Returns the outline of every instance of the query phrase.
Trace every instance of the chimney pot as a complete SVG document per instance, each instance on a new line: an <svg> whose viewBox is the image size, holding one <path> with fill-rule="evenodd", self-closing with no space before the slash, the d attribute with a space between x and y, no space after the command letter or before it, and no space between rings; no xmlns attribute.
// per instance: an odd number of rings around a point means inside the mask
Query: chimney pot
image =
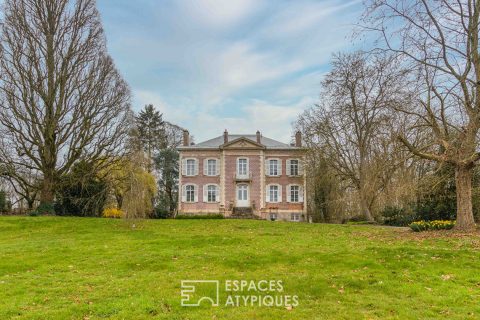
<svg viewBox="0 0 480 320"><path fill-rule="evenodd" d="M224 134L224 142L225 144L228 143L228 133L227 129L225 129Z"/></svg>
<svg viewBox="0 0 480 320"><path fill-rule="evenodd" d="M256 135L256 139L257 143L259 143L260 145L261 141L261 134L259 130L257 130Z"/></svg>
<svg viewBox="0 0 480 320"><path fill-rule="evenodd" d="M302 135L300 131L297 131L295 135L295 146L298 147L302 147Z"/></svg>
<svg viewBox="0 0 480 320"><path fill-rule="evenodd" d="M189 132L188 130L184 130L183 133L183 146L188 146L190 145L189 140Z"/></svg>

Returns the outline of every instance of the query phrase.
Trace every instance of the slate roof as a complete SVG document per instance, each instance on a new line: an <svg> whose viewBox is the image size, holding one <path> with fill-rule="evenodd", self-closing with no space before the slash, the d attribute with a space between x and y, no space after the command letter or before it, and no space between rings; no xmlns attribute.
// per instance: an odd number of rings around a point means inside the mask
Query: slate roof
<svg viewBox="0 0 480 320"><path fill-rule="evenodd" d="M178 147L179 150L200 149L217 149L221 147L224 143L224 136L222 135L212 139L201 142L200 143L188 146L182 146ZM292 146L273 139L267 137L261 136L261 140L260 143L265 146L266 149L286 149L290 150L297 149L303 149L298 147ZM247 134L244 135L240 134L228 134L228 143L241 138L245 138L252 141L252 142L256 143L256 134L251 135Z"/></svg>

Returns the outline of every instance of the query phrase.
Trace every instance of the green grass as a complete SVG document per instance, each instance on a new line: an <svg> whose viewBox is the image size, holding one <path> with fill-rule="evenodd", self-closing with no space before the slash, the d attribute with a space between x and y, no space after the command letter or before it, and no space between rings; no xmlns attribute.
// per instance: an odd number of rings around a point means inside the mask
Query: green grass
<svg viewBox="0 0 480 320"><path fill-rule="evenodd" d="M131 222L110 219L43 217L0 217L0 319L480 319L480 239L478 235L450 238L431 233L415 234L405 229L360 226L290 223L236 220L152 220ZM180 283L181 279L208 279L283 280L284 295L299 295L299 306L291 310L281 307L213 307L205 305L196 308L180 307ZM226 299L222 289L221 298Z"/></svg>

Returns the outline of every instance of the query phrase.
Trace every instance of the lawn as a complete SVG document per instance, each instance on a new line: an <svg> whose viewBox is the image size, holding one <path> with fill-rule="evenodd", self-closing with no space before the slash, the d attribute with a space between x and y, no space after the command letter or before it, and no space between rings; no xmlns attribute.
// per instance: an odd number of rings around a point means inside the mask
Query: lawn
<svg viewBox="0 0 480 320"><path fill-rule="evenodd" d="M446 233L415 234L405 229L362 226L290 223L240 220L159 220L129 221L108 219L45 217L0 217L0 319L480 319L480 235L446 237ZM203 302L200 307L181 307L181 281L193 279L228 280L282 280L283 286L282 295L298 295L299 305L293 308L257 306L232 307L222 304L228 293L220 287L220 307L212 307Z"/></svg>

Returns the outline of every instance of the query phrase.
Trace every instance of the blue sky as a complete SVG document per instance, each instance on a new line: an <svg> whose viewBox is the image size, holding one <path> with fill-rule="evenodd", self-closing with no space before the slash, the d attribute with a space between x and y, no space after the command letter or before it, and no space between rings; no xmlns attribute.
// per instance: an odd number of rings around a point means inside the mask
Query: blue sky
<svg viewBox="0 0 480 320"><path fill-rule="evenodd" d="M351 30L362 9L360 1L302 0L293 1L231 0L98 0L98 6L106 33L108 48L122 74L132 88L134 109L139 111L145 104L152 103L164 114L165 119L189 129L198 142L219 135L226 129L233 133L252 133L259 129L266 136L289 143L292 135L292 123L304 109L314 104L318 99L320 81L329 68L329 60L334 52L352 50Z"/></svg>

